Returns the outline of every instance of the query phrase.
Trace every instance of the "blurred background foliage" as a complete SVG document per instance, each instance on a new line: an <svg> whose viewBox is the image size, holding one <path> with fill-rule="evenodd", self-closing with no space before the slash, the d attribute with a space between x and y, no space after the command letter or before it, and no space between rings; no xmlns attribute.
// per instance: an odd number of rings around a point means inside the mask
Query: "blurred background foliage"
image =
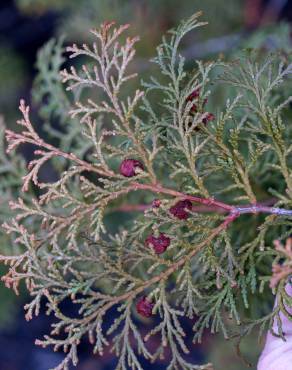
<svg viewBox="0 0 292 370"><path fill-rule="evenodd" d="M137 57L132 68L138 71L141 79L155 72L149 60L155 53L155 48L160 42L162 34L179 23L180 20L199 10L204 11L203 19L208 21L209 25L200 29L185 39L183 53L192 67L194 58L207 59L215 58L230 59L238 57L243 49L279 50L282 54L289 53L291 49L291 30L292 8L291 1L283 0L126 0L3 0L0 5L0 155L0 223L9 217L10 211L8 205L9 200L19 195L21 175L25 172L25 158L29 159L32 154L26 147L18 156L11 158L6 157L3 138L4 125L14 128L19 114L17 108L21 96L31 103L35 122L44 135L48 135L66 150L72 145L79 150L81 155L86 152L78 135L80 128L77 121L70 121L70 131L66 114L70 107L71 98L63 90L57 71L66 65L66 53L63 53L63 44L90 42L88 29L98 26L104 20L114 20L118 23L131 23L131 33L140 35L141 39L137 47ZM58 355L51 355L33 347L34 338L41 336L44 327L48 325L46 317L41 317L37 326L28 326L23 320L21 307L25 301L25 293L16 299L13 293L1 285L0 290L0 344L0 370L38 370L47 369L59 362ZM235 342L227 344L220 336L214 339L207 335L203 347L195 356L212 361L216 369L237 370L247 369L247 363L236 354ZM241 346L243 357L252 363L251 368L254 369L260 346L256 340L256 335L244 340ZM88 349L83 348L84 356L77 370L104 369L112 369L109 358L107 363L90 357ZM15 247L8 236L0 233L1 254ZM211 103L215 106L222 101L223 90L215 93ZM54 176L54 166L43 169L43 176L48 179ZM19 356L10 355L21 348L25 348ZM116 224L116 218L111 221ZM3 348L10 348L7 352Z"/></svg>

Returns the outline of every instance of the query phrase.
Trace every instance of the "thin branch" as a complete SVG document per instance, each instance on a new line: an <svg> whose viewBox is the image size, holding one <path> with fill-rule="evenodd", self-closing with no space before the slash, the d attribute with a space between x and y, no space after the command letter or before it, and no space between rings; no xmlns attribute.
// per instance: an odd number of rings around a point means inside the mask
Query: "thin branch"
<svg viewBox="0 0 292 370"><path fill-rule="evenodd" d="M133 183L131 186L133 190L149 190L158 193L168 194L181 199L187 199L193 202L202 204L208 207L211 207L210 210L216 211L215 207L223 209L230 212L232 214L238 215L252 213L254 214L259 213L268 213L272 214L288 216L292 216L292 210L285 209L276 207L270 207L256 204L254 205L239 206L231 205L218 201L213 198L203 198L194 196L160 186L161 185L153 185L147 184Z"/></svg>

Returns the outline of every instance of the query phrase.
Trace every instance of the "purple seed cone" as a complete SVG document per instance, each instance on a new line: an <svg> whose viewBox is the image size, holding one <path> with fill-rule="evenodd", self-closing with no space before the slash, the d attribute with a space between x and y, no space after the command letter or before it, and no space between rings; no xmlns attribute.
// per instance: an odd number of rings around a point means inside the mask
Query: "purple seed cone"
<svg viewBox="0 0 292 370"><path fill-rule="evenodd" d="M161 201L158 199L154 199L152 202L152 207L155 208L159 208L161 204Z"/></svg>
<svg viewBox="0 0 292 370"><path fill-rule="evenodd" d="M124 160L123 160L120 166L120 174L126 177L132 177L136 175L137 174L136 171L138 168L142 170L144 170L143 164L139 161L134 159L126 159Z"/></svg>
<svg viewBox="0 0 292 370"><path fill-rule="evenodd" d="M197 99L200 95L200 88L195 89L189 96L188 95L187 101L191 101Z"/></svg>
<svg viewBox="0 0 292 370"><path fill-rule="evenodd" d="M186 199L184 200L178 201L175 205L171 207L169 211L175 217L182 220L185 219L187 219L190 215L188 211L186 210L191 210L192 208L192 204L190 200Z"/></svg>
<svg viewBox="0 0 292 370"><path fill-rule="evenodd" d="M210 121L213 121L215 118L214 114L210 113L208 113L206 117L201 121L205 124L206 124Z"/></svg>
<svg viewBox="0 0 292 370"><path fill-rule="evenodd" d="M136 305L137 312L142 316L146 317L150 317L152 314L152 310L154 306L155 305L146 298L147 297L143 297L139 299Z"/></svg>
<svg viewBox="0 0 292 370"><path fill-rule="evenodd" d="M192 106L191 105L190 112L194 113L197 112L197 105L198 104L194 103L194 101L198 100L200 93L200 89L197 89L195 90L187 97L186 102L193 102Z"/></svg>
<svg viewBox="0 0 292 370"><path fill-rule="evenodd" d="M152 247L154 250L156 254L163 254L170 244L170 238L165 235L164 233L160 233L158 237L156 237L152 234L147 237L145 241L145 243L148 247Z"/></svg>

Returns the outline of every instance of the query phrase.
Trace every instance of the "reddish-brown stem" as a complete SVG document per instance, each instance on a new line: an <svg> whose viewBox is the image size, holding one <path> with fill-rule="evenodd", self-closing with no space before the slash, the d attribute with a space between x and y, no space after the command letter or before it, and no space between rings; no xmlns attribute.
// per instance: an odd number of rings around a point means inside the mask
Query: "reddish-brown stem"
<svg viewBox="0 0 292 370"><path fill-rule="evenodd" d="M193 202L201 204L208 207L214 211L219 208L228 212L232 215L233 214L237 215L246 214L266 213L275 214L281 216L292 216L292 210L285 209L276 207L269 207L264 205L258 204L251 204L239 206L231 205L218 201L213 198L203 198L194 196L164 187L158 184L143 184L135 182L130 185L130 190L148 190L157 193L167 194L181 199L187 199Z"/></svg>
<svg viewBox="0 0 292 370"><path fill-rule="evenodd" d="M136 183L132 183L131 188L134 190L148 190L157 193L161 193L170 195L179 198L187 199L193 202L208 206L213 206L221 208L226 210L227 211L231 211L235 208L234 207L225 203L223 203L212 198L204 198L198 197L183 193L178 191L163 187L161 185L143 184L135 182Z"/></svg>
<svg viewBox="0 0 292 370"><path fill-rule="evenodd" d="M142 212L146 210L147 209L151 208L151 205L145 204L137 204L139 205L131 204L126 204L119 207L115 208L113 208L109 211L111 212L136 212L134 211Z"/></svg>
<svg viewBox="0 0 292 370"><path fill-rule="evenodd" d="M153 207L152 204L139 204L135 205L129 204L125 204L118 207L110 209L110 212L144 212L144 211ZM192 212L199 213L207 213L211 211L218 213L226 213L227 211L217 206L209 206L204 205L200 206L193 206L192 208Z"/></svg>
<svg viewBox="0 0 292 370"><path fill-rule="evenodd" d="M137 204L139 205L131 204L124 204L124 205L114 208L113 208L109 211L114 212L133 212L137 211L138 212L142 212L148 209L152 208L152 204ZM223 214L227 212L227 210L222 208L217 205L213 205L207 206L208 205L204 205L200 206L193 206L192 208L192 212L199 213L205 213L212 212L221 213ZM257 209L270 209L270 207L268 208L263 208L265 205L265 207L272 206L276 203L277 199L275 198L271 198L261 202L256 205Z"/></svg>

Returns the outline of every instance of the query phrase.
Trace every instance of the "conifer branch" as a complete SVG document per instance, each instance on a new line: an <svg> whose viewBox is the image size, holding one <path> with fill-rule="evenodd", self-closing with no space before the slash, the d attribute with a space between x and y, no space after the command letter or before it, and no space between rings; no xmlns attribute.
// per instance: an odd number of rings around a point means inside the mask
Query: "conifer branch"
<svg viewBox="0 0 292 370"><path fill-rule="evenodd" d="M153 362L169 348L171 356L167 370L188 369L206 370L213 368L210 364L199 366L187 362L184 356L189 353L181 320L185 316L194 321L193 341L200 341L207 327L214 333L220 332L227 338L231 337L226 318L226 311L234 324L242 327L238 336L246 335L256 326L263 330L272 326L274 319L279 321L279 335L284 338L280 320L281 313L292 319L287 309L292 302L284 288L291 275L291 191L291 129L284 122L288 116L285 108L292 98L278 94L292 70L291 65L275 56L263 61L260 56L249 56L242 62L196 62L194 71L190 74L179 51L180 43L185 34L204 24L196 13L163 39L154 60L162 76L151 79L133 92L129 92L127 82L137 76L127 71L135 53L136 37L120 40L129 25L117 26L112 22L106 22L91 32L95 39L92 45L73 46L68 49L72 58L80 56L88 58L91 62L60 72L71 96L63 91L59 75L55 76L53 84L48 76L40 75L36 87L48 83L50 88L41 89L40 95L49 94L48 109L40 113L47 120L55 115L64 125L64 133L48 128L55 145L39 137L29 117L29 108L21 99L20 108L23 118L17 122L23 130L18 133L6 129L9 157L2 153L4 166L15 176L20 172L22 177L17 197L9 202L12 218L4 221L3 230L20 246L17 251L0 256L0 261L9 267L2 279L5 285L18 293L19 283L24 281L32 299L25 307L27 321L40 313L42 299L46 302L47 313L53 313L56 320L52 325L50 333L35 344L65 351L66 357L54 370L68 370L71 363L76 366L78 362L77 349L83 337L88 336L94 352L103 355L104 347L111 346L118 358L117 370L142 369L138 354ZM271 313L259 313L260 318L253 318L245 325L245 310L256 297L263 300L263 285L268 282L276 295L278 304ZM10 164L10 155L21 144L28 144L38 147L25 175ZM53 58L58 70L63 62L61 44L50 42L39 56L39 66ZM119 226L119 231L111 236L109 225L113 213L138 211L132 219ZM152 327L154 314L160 320L143 338L136 320L140 315L147 318ZM213 92L222 82L227 96L224 105L213 107ZM59 177L44 183L40 170L49 160ZM62 303L67 298L80 309L75 317L69 317L62 312ZM146 344L155 335L159 335L162 341L153 354ZM218 69L224 71L219 80L213 78ZM51 102L59 96L56 113ZM41 73L56 73L47 66ZM104 330L104 321L110 321L110 329ZM38 194L34 194L31 182L38 188ZM261 200L273 199L267 203Z"/></svg>

